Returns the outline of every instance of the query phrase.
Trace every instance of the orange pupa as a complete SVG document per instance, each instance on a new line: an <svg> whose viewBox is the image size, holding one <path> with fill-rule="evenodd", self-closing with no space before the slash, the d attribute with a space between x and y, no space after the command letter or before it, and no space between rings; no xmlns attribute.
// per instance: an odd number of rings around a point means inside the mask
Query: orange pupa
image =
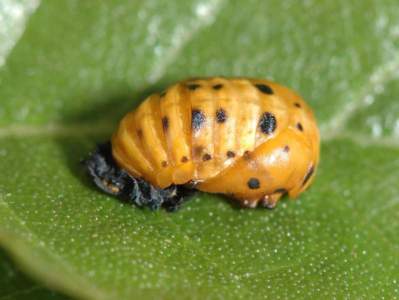
<svg viewBox="0 0 399 300"><path fill-rule="evenodd" d="M319 159L320 138L317 124L312 111L302 98L290 89L276 83L262 79L213 77L213 78L183 80L171 86L162 92L153 94L146 99L134 110L125 116L112 136L110 143L99 146L86 161L89 172L97 185L106 192L132 201L140 206L147 206L153 209L164 207L170 210L176 209L189 195L191 190L199 190L204 192L224 194L238 201L242 206L249 207L263 206L270 208L274 207L283 194L288 194L290 198L295 198L312 184Z"/></svg>

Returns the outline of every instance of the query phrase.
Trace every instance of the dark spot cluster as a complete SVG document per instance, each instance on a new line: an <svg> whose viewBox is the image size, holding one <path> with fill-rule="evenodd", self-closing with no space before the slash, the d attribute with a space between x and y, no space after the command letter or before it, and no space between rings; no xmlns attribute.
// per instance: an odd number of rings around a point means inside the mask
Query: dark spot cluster
<svg viewBox="0 0 399 300"><path fill-rule="evenodd" d="M226 154L227 157L230 158L234 158L235 156L235 152L231 151L227 151Z"/></svg>
<svg viewBox="0 0 399 300"><path fill-rule="evenodd" d="M193 91L201 87L201 85L196 83L189 83L186 85L189 90Z"/></svg>
<svg viewBox="0 0 399 300"><path fill-rule="evenodd" d="M162 118L162 126L165 132L169 127L169 121L168 116L167 118L166 116Z"/></svg>
<svg viewBox="0 0 399 300"><path fill-rule="evenodd" d="M302 186L306 185L306 184L309 180L313 174L314 172L314 167L315 166L311 165L306 174L303 181Z"/></svg>
<svg viewBox="0 0 399 300"><path fill-rule="evenodd" d="M301 108L301 104L297 102L293 104L295 105L294 106L298 108Z"/></svg>
<svg viewBox="0 0 399 300"><path fill-rule="evenodd" d="M204 161L208 161L212 159L212 156L211 155L206 153L206 154L203 155L202 160Z"/></svg>
<svg viewBox="0 0 399 300"><path fill-rule="evenodd" d="M192 91L196 90L197 89L201 88L201 85L197 83L190 83L186 84L187 89L191 90ZM212 87L213 90L219 90L223 88L223 84L217 83L219 84L214 84Z"/></svg>
<svg viewBox="0 0 399 300"><path fill-rule="evenodd" d="M302 124L298 122L296 126L298 130L303 131L304 130Z"/></svg>
<svg viewBox="0 0 399 300"><path fill-rule="evenodd" d="M216 84L211 87L215 90L219 90L224 86L222 84Z"/></svg>
<svg viewBox="0 0 399 300"><path fill-rule="evenodd" d="M260 187L260 181L256 178L253 177L248 180L247 184L250 189L259 189Z"/></svg>
<svg viewBox="0 0 399 300"><path fill-rule="evenodd" d="M184 163L188 162L188 160L187 156L183 156L181 159L181 162Z"/></svg>
<svg viewBox="0 0 399 300"><path fill-rule="evenodd" d="M193 153L194 157L201 157L202 161L208 161L212 159L212 156L210 154L206 153L204 153L205 148L202 146L197 146L193 148Z"/></svg>
<svg viewBox="0 0 399 300"><path fill-rule="evenodd" d="M287 144L283 149L284 152L288 153L290 150L290 148Z"/></svg>
<svg viewBox="0 0 399 300"><path fill-rule="evenodd" d="M260 119L259 124L260 130L265 134L269 134L273 133L277 126L277 121L275 117L272 113L268 112L264 112L266 113L263 113Z"/></svg>
<svg viewBox="0 0 399 300"><path fill-rule="evenodd" d="M274 93L272 89L272 88L265 84L255 84L255 87L261 92L265 94L272 95Z"/></svg>
<svg viewBox="0 0 399 300"><path fill-rule="evenodd" d="M283 188L279 188L275 190L274 193L282 194L286 194L288 192L287 189Z"/></svg>
<svg viewBox="0 0 399 300"><path fill-rule="evenodd" d="M195 130L199 130L202 126L205 121L205 116L203 112L197 109L193 109L192 112L192 120L191 125L192 123L192 129Z"/></svg>
<svg viewBox="0 0 399 300"><path fill-rule="evenodd" d="M164 168L168 166L168 162L166 161L162 161L161 164L163 168L164 166Z"/></svg>
<svg viewBox="0 0 399 300"><path fill-rule="evenodd" d="M216 119L217 123L224 123L226 121L227 117L226 111L223 108L219 108L216 112Z"/></svg>
<svg viewBox="0 0 399 300"><path fill-rule="evenodd" d="M251 160L251 152L247 150L247 152L246 150L243 154L243 158L246 160Z"/></svg>

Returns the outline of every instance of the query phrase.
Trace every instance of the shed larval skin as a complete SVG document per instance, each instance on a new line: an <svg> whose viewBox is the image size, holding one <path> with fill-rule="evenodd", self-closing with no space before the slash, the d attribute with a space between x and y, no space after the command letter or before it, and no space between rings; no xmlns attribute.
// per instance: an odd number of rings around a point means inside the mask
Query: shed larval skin
<svg viewBox="0 0 399 300"><path fill-rule="evenodd" d="M156 187L163 188L173 185L190 184L200 191L225 194L239 201L243 206L254 207L258 204L272 208L285 192L294 199L312 183L319 160L319 131L312 111L302 98L288 88L267 80L244 78L215 78L185 80L170 87L162 93L149 96L139 107L124 117L112 137L112 154L119 167L127 171L132 177L144 179Z"/></svg>

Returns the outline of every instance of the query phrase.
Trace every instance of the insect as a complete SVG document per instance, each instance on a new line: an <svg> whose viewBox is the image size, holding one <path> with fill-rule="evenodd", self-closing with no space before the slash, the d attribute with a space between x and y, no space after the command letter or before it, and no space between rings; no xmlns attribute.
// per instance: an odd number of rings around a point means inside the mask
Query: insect
<svg viewBox="0 0 399 300"><path fill-rule="evenodd" d="M136 109L125 116L121 121L110 142L99 146L86 161L87 168L97 186L106 192L132 201L138 205L157 209L161 207L174 211L189 195L192 190L223 194L238 201L242 206L249 207L261 206L273 208L284 193L294 199L312 183L319 160L319 133L316 121L311 110L301 97L289 89L276 83L262 79L214 77L181 81L162 92L151 95Z"/></svg>

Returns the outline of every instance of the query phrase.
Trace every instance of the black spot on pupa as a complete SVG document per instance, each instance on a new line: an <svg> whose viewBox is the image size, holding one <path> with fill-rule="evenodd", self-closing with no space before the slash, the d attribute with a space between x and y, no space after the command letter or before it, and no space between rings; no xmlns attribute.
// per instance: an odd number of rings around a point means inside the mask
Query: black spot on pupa
<svg viewBox="0 0 399 300"><path fill-rule="evenodd" d="M184 155L181 159L182 164L183 163L186 163L188 160L189 159L185 156Z"/></svg>
<svg viewBox="0 0 399 300"><path fill-rule="evenodd" d="M215 90L219 90L224 86L222 84L216 84L211 87Z"/></svg>
<svg viewBox="0 0 399 300"><path fill-rule="evenodd" d="M303 127L301 123L297 123L296 127L297 127L298 130L303 131Z"/></svg>
<svg viewBox="0 0 399 300"><path fill-rule="evenodd" d="M283 151L288 153L290 150L290 148L287 144L283 149Z"/></svg>
<svg viewBox="0 0 399 300"><path fill-rule="evenodd" d="M293 104L295 105L294 106L298 108L301 108L301 104L297 102Z"/></svg>
<svg viewBox="0 0 399 300"><path fill-rule="evenodd" d="M250 178L247 183L248 187L251 189L258 189L260 187L260 183L258 179L256 178Z"/></svg>
<svg viewBox="0 0 399 300"><path fill-rule="evenodd" d="M169 122L168 117L167 118L166 116L162 118L162 126L165 132L167 130L169 126Z"/></svg>
<svg viewBox="0 0 399 300"><path fill-rule="evenodd" d="M216 119L217 123L224 123L226 121L227 117L226 111L223 108L219 108L216 112Z"/></svg>
<svg viewBox="0 0 399 300"><path fill-rule="evenodd" d="M164 166L164 168L168 166L168 162L166 161L162 161L161 164L163 168Z"/></svg>
<svg viewBox="0 0 399 300"><path fill-rule="evenodd" d="M226 155L228 158L232 158L235 157L235 153L232 151L228 151L227 150Z"/></svg>
<svg viewBox="0 0 399 300"><path fill-rule="evenodd" d="M212 159L212 156L209 154L204 154L202 158L203 161L207 161Z"/></svg>
<svg viewBox="0 0 399 300"><path fill-rule="evenodd" d="M166 95L166 91L164 91L160 93L160 97L164 97Z"/></svg>
<svg viewBox="0 0 399 300"><path fill-rule="evenodd" d="M315 166L311 165L306 174L303 181L302 186L304 186L309 180L313 174L314 172L314 167Z"/></svg>
<svg viewBox="0 0 399 300"><path fill-rule="evenodd" d="M205 115L200 110L196 109L195 109L193 110L192 111L192 129L195 130L199 130L202 126L202 125L205 121Z"/></svg>
<svg viewBox="0 0 399 300"><path fill-rule="evenodd" d="M250 160L251 158L251 152L247 150L247 152L246 150L243 154L243 158L246 160Z"/></svg>
<svg viewBox="0 0 399 300"><path fill-rule="evenodd" d="M288 191L284 188L279 188L275 190L274 193L286 194Z"/></svg>
<svg viewBox="0 0 399 300"><path fill-rule="evenodd" d="M272 89L267 85L263 84L255 84L256 88L263 93L266 94L270 95L274 93Z"/></svg>
<svg viewBox="0 0 399 300"><path fill-rule="evenodd" d="M190 83L186 85L188 89L193 91L200 87L202 85L195 83Z"/></svg>
<svg viewBox="0 0 399 300"><path fill-rule="evenodd" d="M260 119L259 124L260 130L265 134L270 134L276 129L277 125L277 121L275 117L272 113L268 112L264 112L266 113L263 113Z"/></svg>

